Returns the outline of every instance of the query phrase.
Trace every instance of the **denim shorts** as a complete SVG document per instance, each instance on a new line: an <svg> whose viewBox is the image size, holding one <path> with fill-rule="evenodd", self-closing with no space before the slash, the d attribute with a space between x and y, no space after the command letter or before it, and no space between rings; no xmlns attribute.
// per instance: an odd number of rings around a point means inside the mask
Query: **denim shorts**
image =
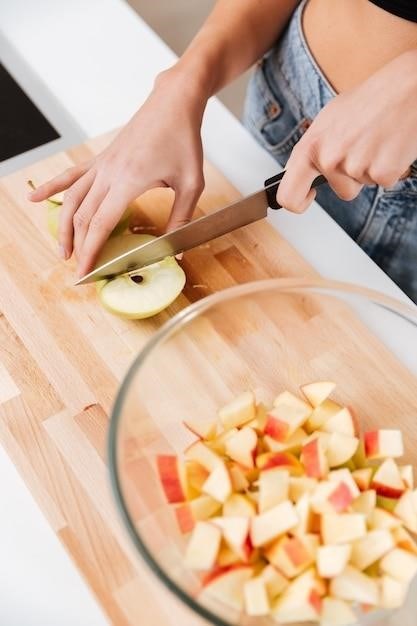
<svg viewBox="0 0 417 626"><path fill-rule="evenodd" d="M285 166L293 147L302 136L318 113L336 94L314 59L305 40L302 28L302 13L307 0L303 0L295 11L287 28L276 45L259 63L249 83L244 110L244 123L257 140L277 161L280 165ZM355 200L348 202L339 199L327 184L317 188L317 201L329 214L398 285L417 303L417 159L411 166L408 177L388 189L375 185L365 186Z"/></svg>

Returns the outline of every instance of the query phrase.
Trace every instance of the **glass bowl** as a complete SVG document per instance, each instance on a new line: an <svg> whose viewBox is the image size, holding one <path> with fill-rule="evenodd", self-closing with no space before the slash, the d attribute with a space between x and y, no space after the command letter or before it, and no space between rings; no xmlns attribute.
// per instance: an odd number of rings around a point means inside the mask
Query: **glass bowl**
<svg viewBox="0 0 417 626"><path fill-rule="evenodd" d="M284 389L298 394L300 385L317 380L333 380L337 386L332 398L341 404L353 407L363 428L402 428L406 444L405 461L417 465L417 308L373 291L347 284L317 279L272 279L236 286L207 297L184 309L157 331L132 364L119 390L112 414L109 437L109 456L112 487L121 517L136 550L162 582L196 613L217 626L268 626L277 623L271 617L251 618L218 602L199 598L200 577L185 568L183 558L187 539L178 530L173 506L167 504L157 475L155 459L158 454L181 454L195 438L183 425L183 420L191 417L203 423L212 420L219 408L241 392L252 389L260 400L268 402ZM417 588L402 610L394 612L375 612L358 616L358 624L399 624L413 626L417 624Z"/></svg>

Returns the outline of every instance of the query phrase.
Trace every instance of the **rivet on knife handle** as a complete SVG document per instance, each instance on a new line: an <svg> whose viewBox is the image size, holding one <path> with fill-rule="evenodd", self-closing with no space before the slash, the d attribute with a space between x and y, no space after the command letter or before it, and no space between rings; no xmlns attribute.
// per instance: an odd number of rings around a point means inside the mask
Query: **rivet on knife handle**
<svg viewBox="0 0 417 626"><path fill-rule="evenodd" d="M276 199L276 195L281 180L285 174L285 170L276 175L267 179L264 183L268 200L268 206L272 209L277 209L281 208ZM312 184L312 188L316 187L328 181L326 179L323 175L318 175L314 180Z"/></svg>

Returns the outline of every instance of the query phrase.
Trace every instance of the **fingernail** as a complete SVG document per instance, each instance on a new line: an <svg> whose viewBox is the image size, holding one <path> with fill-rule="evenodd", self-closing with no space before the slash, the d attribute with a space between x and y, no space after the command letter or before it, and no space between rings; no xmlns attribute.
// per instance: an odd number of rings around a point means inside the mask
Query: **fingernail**
<svg viewBox="0 0 417 626"><path fill-rule="evenodd" d="M30 192L28 192L27 195L27 199L31 200L33 198L34 192L32 191Z"/></svg>
<svg viewBox="0 0 417 626"><path fill-rule="evenodd" d="M175 255L176 260L181 261L183 257L183 253L178 253L180 254Z"/></svg>
<svg viewBox="0 0 417 626"><path fill-rule="evenodd" d="M59 245L58 249L59 257L65 260L67 259L67 254L65 248L61 245Z"/></svg>

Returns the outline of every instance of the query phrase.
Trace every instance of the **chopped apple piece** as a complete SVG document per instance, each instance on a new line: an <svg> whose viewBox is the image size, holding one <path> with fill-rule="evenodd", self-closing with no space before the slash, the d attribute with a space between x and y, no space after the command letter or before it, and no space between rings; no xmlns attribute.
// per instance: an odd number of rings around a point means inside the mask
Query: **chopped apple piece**
<svg viewBox="0 0 417 626"><path fill-rule="evenodd" d="M369 490L361 493L359 497L352 503L352 511L357 513L361 513L369 517L375 509L377 501L376 492L373 490Z"/></svg>
<svg viewBox="0 0 417 626"><path fill-rule="evenodd" d="M244 585L252 576L253 568L248 566L237 566L217 570L213 575L209 575L204 583L204 587L200 595L200 601L206 598L212 598L223 603L233 609L241 612L244 608Z"/></svg>
<svg viewBox="0 0 417 626"><path fill-rule="evenodd" d="M384 461L374 474L371 484L371 488L375 489L378 495L386 498L397 499L401 497L405 490L405 486L401 476L397 465L393 459L389 458Z"/></svg>
<svg viewBox="0 0 417 626"><path fill-rule="evenodd" d="M218 415L221 422L225 430L228 430L235 427L239 427L252 420L256 417L256 407L254 394L250 391L246 391L235 398L221 409L219 410Z"/></svg>
<svg viewBox="0 0 417 626"><path fill-rule="evenodd" d="M237 462L244 467L250 468L254 468L254 461L256 454L258 439L255 430L249 427L243 427L238 433L226 440L225 445L226 454L233 460Z"/></svg>
<svg viewBox="0 0 417 626"><path fill-rule="evenodd" d="M328 472L328 463L322 442L319 437L316 437L303 446L301 457L301 461L308 477L320 479L325 478Z"/></svg>
<svg viewBox="0 0 417 626"><path fill-rule="evenodd" d="M249 580L244 584L244 591L245 607L246 613L250 616L259 616L268 615L270 611L270 607L268 595L264 579L259 576Z"/></svg>
<svg viewBox="0 0 417 626"><path fill-rule="evenodd" d="M361 603L373 606L377 606L379 601L379 589L376 581L357 569L348 565L342 573L331 581L330 586L330 593L337 598L347 601Z"/></svg>
<svg viewBox="0 0 417 626"><path fill-rule="evenodd" d="M326 381L319 381L315 382L301 386L300 389L311 405L315 408L324 402L332 392L335 389L336 385L334 382Z"/></svg>
<svg viewBox="0 0 417 626"><path fill-rule="evenodd" d="M224 431L211 440L206 442L210 449L219 455L226 455L226 441L230 438L237 434L240 431L236 428L231 428L230 430Z"/></svg>
<svg viewBox="0 0 417 626"><path fill-rule="evenodd" d="M221 529L224 540L229 547L240 557L242 561L247 561L252 551L252 548L249 541L249 517L217 517L211 519L211 522Z"/></svg>
<svg viewBox="0 0 417 626"><path fill-rule="evenodd" d="M178 503L186 501L188 498L188 489L185 466L175 455L159 455L156 460L158 473L166 498L169 503Z"/></svg>
<svg viewBox="0 0 417 626"><path fill-rule="evenodd" d="M412 532L417 533L417 508L415 504L412 492L406 491L400 498L397 503L394 509L394 513L403 523L406 528Z"/></svg>
<svg viewBox="0 0 417 626"><path fill-rule="evenodd" d="M195 461L186 461L185 464L186 479L189 487L193 489L199 493L201 493L203 485L210 473L199 463Z"/></svg>
<svg viewBox="0 0 417 626"><path fill-rule="evenodd" d="M229 547L226 543L222 542L219 551L216 562L216 566L223 568L236 565L241 563L241 559L239 555Z"/></svg>
<svg viewBox="0 0 417 626"><path fill-rule="evenodd" d="M232 494L226 501L223 506L223 516L242 517L240 516L249 517L254 517L256 514L256 506L254 502L244 495L238 494Z"/></svg>
<svg viewBox="0 0 417 626"><path fill-rule="evenodd" d="M211 439L216 436L217 425L217 421L207 422L200 422L199 420L195 420L191 418L186 419L188 420L184 420L184 425L194 434L199 438L205 440Z"/></svg>
<svg viewBox="0 0 417 626"><path fill-rule="evenodd" d="M311 498L311 506L313 511L320 514L329 513L341 513L347 510L354 500L350 487L343 482L322 481L317 487Z"/></svg>
<svg viewBox="0 0 417 626"><path fill-rule="evenodd" d="M395 548L385 556L384 556L380 562L380 568L382 572L401 582L409 584L417 573L417 556L408 551L401 548Z"/></svg>
<svg viewBox="0 0 417 626"><path fill-rule="evenodd" d="M332 432L326 452L328 462L330 467L337 467L342 465L351 459L354 455L358 447L359 441L356 437L352 437L335 432Z"/></svg>
<svg viewBox="0 0 417 626"><path fill-rule="evenodd" d="M401 520L396 517L392 514L385 510L377 507L369 516L368 520L368 524L370 529L393 529L401 526Z"/></svg>
<svg viewBox="0 0 417 626"><path fill-rule="evenodd" d="M306 493L301 497L295 505L295 509L298 515L299 523L291 531L292 534L296 536L303 536L315 530L313 524L314 518L313 513L311 507L310 496Z"/></svg>
<svg viewBox="0 0 417 626"><path fill-rule="evenodd" d="M303 428L298 428L285 442L281 442L277 441L269 435L267 433L264 438L264 442L267 449L272 452L290 452L296 454L300 452L303 443L304 443L308 436Z"/></svg>
<svg viewBox="0 0 417 626"><path fill-rule="evenodd" d="M268 412L266 406L262 403L257 404L255 409L256 413L254 419L246 423L247 426L252 428L257 431L258 435L263 435L265 428L267 420L267 416Z"/></svg>
<svg viewBox="0 0 417 626"><path fill-rule="evenodd" d="M284 405L293 407L298 410L301 415L303 413L308 415L312 411L312 407L306 402L288 391L284 391L275 398L273 402L273 406L276 407Z"/></svg>
<svg viewBox="0 0 417 626"><path fill-rule="evenodd" d="M200 497L196 498L189 502L182 504L176 508L175 512L178 524L182 533L187 533L192 531L197 521L203 521L208 519L220 511L222 505L208 495L201 495Z"/></svg>
<svg viewBox="0 0 417 626"><path fill-rule="evenodd" d="M338 482L338 483L342 482L349 487L352 494L353 498L359 498L360 492L354 480L350 471L345 468L330 471L328 476L328 480L332 482Z"/></svg>
<svg viewBox="0 0 417 626"><path fill-rule="evenodd" d="M256 547L264 545L290 530L298 524L298 516L292 503L288 500L279 504L273 508L251 519L251 526L250 535L253 547Z"/></svg>
<svg viewBox="0 0 417 626"><path fill-rule="evenodd" d="M228 499L232 492L232 485L229 473L225 464L222 462L214 468L202 487L202 491L216 500L223 503Z"/></svg>
<svg viewBox="0 0 417 626"><path fill-rule="evenodd" d="M315 489L318 483L317 479L306 477L298 477L290 476L289 483L289 497L293 502L297 502L305 494L311 494Z"/></svg>
<svg viewBox="0 0 417 626"><path fill-rule="evenodd" d="M414 475L413 466L411 465L407 465L399 467L400 474L403 481L407 489L413 490L414 488Z"/></svg>
<svg viewBox="0 0 417 626"><path fill-rule="evenodd" d="M279 468L284 470L288 470L291 476L300 476L304 474L303 467L295 455L288 452L281 452L279 453L264 453L258 456L256 460L256 464L260 469L267 470L274 468Z"/></svg>
<svg viewBox="0 0 417 626"><path fill-rule="evenodd" d="M386 554L395 547L393 536L389 530L380 529L371 531L364 537L354 542L352 548L351 563L360 570L363 570L367 568Z"/></svg>
<svg viewBox="0 0 417 626"><path fill-rule="evenodd" d="M315 535L306 535L303 537L284 537L278 540L274 543L265 551L265 555L269 562L285 575L285 577L291 579L298 576L309 567L313 565L318 546L318 537Z"/></svg>
<svg viewBox="0 0 417 626"><path fill-rule="evenodd" d="M349 409L345 407L342 409L323 424L323 431L331 433L336 432L340 434L352 437L356 437L356 425L353 417Z"/></svg>
<svg viewBox="0 0 417 626"><path fill-rule="evenodd" d="M317 568L319 575L323 578L333 578L339 575L343 572L349 561L353 547L349 544L336 545L320 546L317 551Z"/></svg>
<svg viewBox="0 0 417 626"><path fill-rule="evenodd" d="M390 458L392 459L402 457L404 454L404 447L402 434L400 430L396 430L380 429L381 430L369 431L364 433L365 452L368 459L381 459Z"/></svg>
<svg viewBox="0 0 417 626"><path fill-rule="evenodd" d="M195 461L199 463L210 473L214 468L223 463L221 458L202 441L197 441L187 448L184 453L187 460Z"/></svg>
<svg viewBox="0 0 417 626"><path fill-rule="evenodd" d="M269 599L272 601L279 595L288 587L289 583L288 579L272 565L268 564L262 571L260 575L264 580Z"/></svg>
<svg viewBox="0 0 417 626"><path fill-rule="evenodd" d="M273 468L267 470L261 471L259 478L259 512L262 513L272 508L276 505L288 499L289 495L289 471L278 468Z"/></svg>
<svg viewBox="0 0 417 626"><path fill-rule="evenodd" d="M352 471L352 476L361 492L369 490L371 483L374 470L370 467L366 468L363 468Z"/></svg>
<svg viewBox="0 0 417 626"><path fill-rule="evenodd" d="M203 521L198 521L195 527L187 546L185 557L185 565L191 569L198 570L209 570L215 565L220 546L222 534L219 528L209 522Z"/></svg>
<svg viewBox="0 0 417 626"><path fill-rule="evenodd" d="M406 529L400 526L401 527L396 528L392 530L392 534L395 542L398 547L413 553L413 554L417 555L417 542L410 534Z"/></svg>
<svg viewBox="0 0 417 626"><path fill-rule="evenodd" d="M297 400L290 404L281 403L275 406L268 414L264 433L279 442L286 442L305 422L311 412L311 407Z"/></svg>
<svg viewBox="0 0 417 626"><path fill-rule="evenodd" d="M381 608L387 609L387 610L400 608L403 604L406 598L408 587L408 585L395 579L385 574L380 580L380 597L381 601L380 604Z"/></svg>
<svg viewBox="0 0 417 626"><path fill-rule="evenodd" d="M341 411L342 407L338 404L327 398L325 401L315 408L306 422L305 427L307 432L311 433L322 428L327 421L328 420L339 412Z"/></svg>
<svg viewBox="0 0 417 626"><path fill-rule="evenodd" d="M367 532L366 519L364 515L356 513L345 513L341 514L324 514L322 517L321 529L323 541L325 545L332 544L342 544L352 542L365 536Z"/></svg>
<svg viewBox="0 0 417 626"><path fill-rule="evenodd" d="M357 623L357 619L350 605L344 601L336 598L326 597L323 602L322 612L320 622L320 626L352 626Z"/></svg>
<svg viewBox="0 0 417 626"><path fill-rule="evenodd" d="M237 463L229 463L228 468L232 484L232 489L234 493L244 491L249 488L250 483L246 476L243 468Z"/></svg>
<svg viewBox="0 0 417 626"><path fill-rule="evenodd" d="M322 607L322 599L317 590L317 579L313 570L308 570L292 582L278 599L273 608L273 615L274 619L281 623L291 623L307 621L315 621L319 618Z"/></svg>

